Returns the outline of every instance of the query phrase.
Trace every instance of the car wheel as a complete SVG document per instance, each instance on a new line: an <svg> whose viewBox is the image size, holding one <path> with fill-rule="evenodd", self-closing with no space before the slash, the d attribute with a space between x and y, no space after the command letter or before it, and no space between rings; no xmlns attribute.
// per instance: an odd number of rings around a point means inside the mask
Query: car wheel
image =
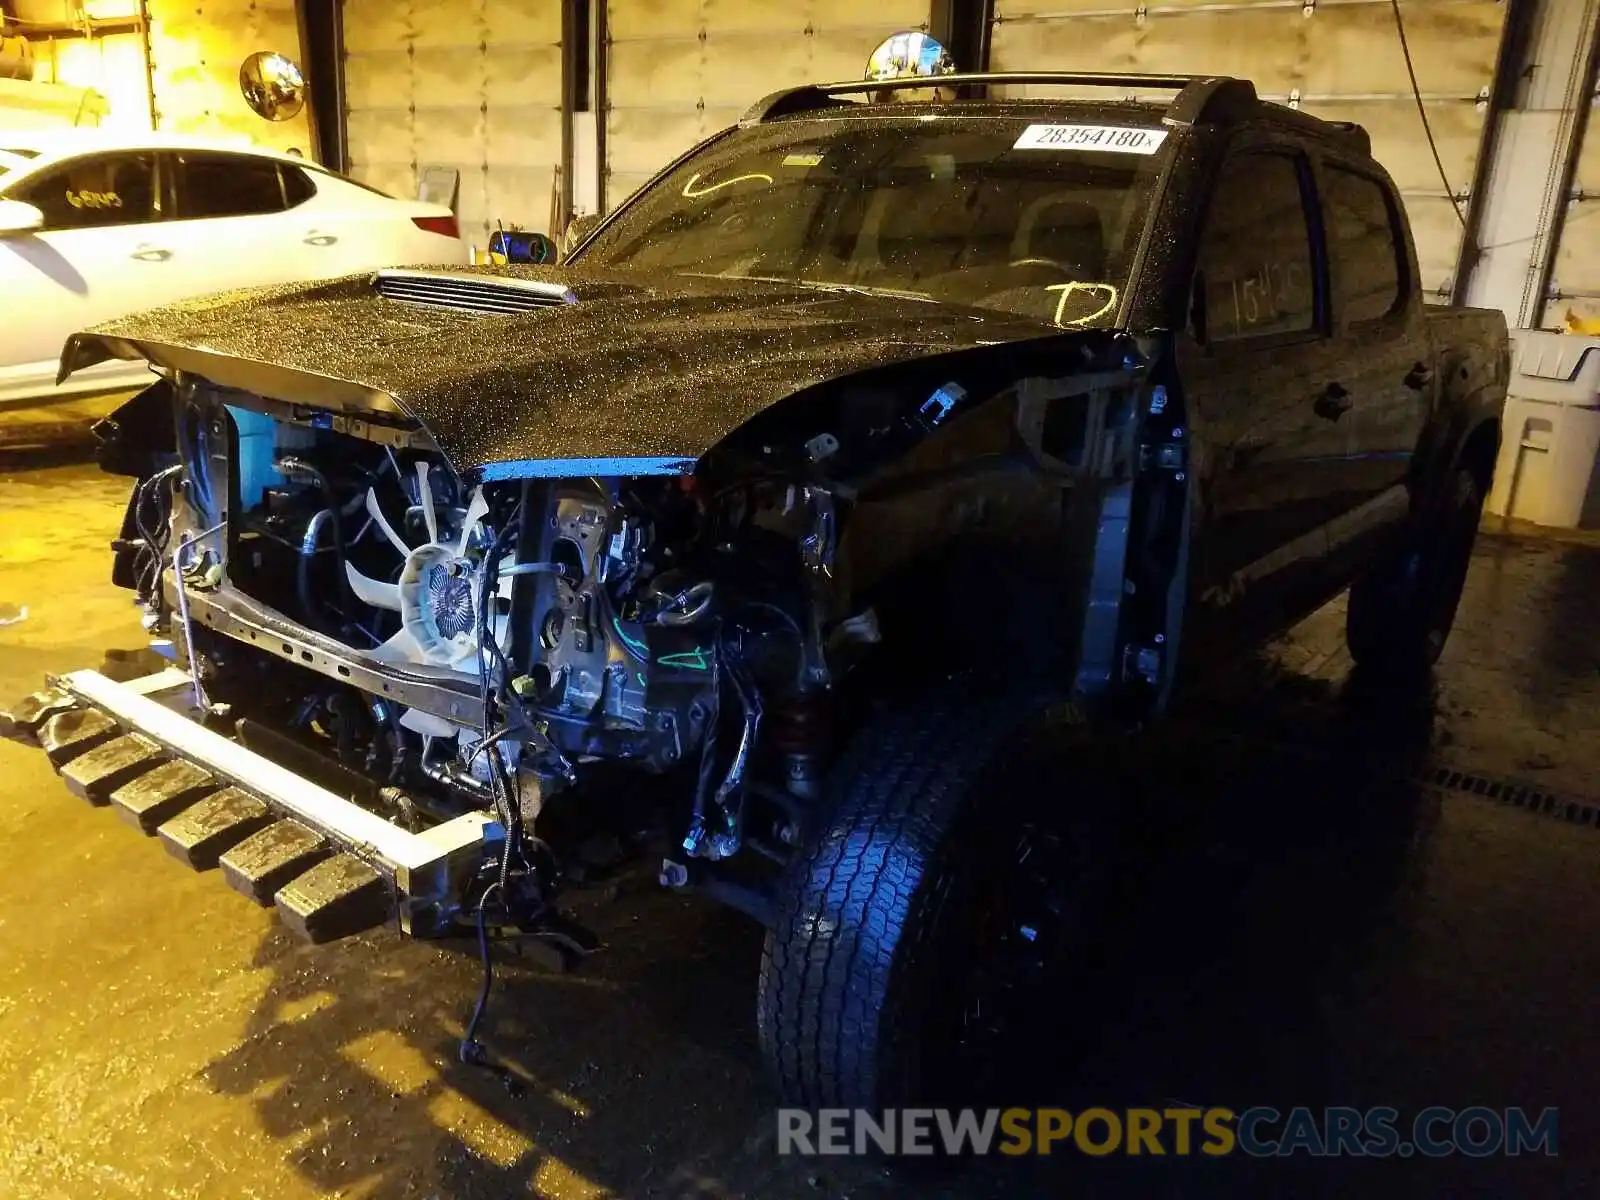
<svg viewBox="0 0 1600 1200"><path fill-rule="evenodd" d="M1430 515L1406 541L1351 587L1347 615L1347 642L1353 659L1363 668L1397 674L1426 672L1439 658L1455 619L1482 512L1483 498L1480 486L1469 469L1457 469Z"/></svg>
<svg viewBox="0 0 1600 1200"><path fill-rule="evenodd" d="M1065 711L1000 701L981 703L953 698L898 709L863 731L842 758L834 777L835 808L821 833L788 865L779 896L777 922L766 938L759 982L758 1027L761 1045L786 1103L812 1107L901 1108L914 1105L973 1104L1001 1057L995 1050L1023 1027L1077 925L1073 891L1086 854L1038 799L1042 791L1016 774L1049 756L1028 753L1029 742L1062 744Z"/></svg>

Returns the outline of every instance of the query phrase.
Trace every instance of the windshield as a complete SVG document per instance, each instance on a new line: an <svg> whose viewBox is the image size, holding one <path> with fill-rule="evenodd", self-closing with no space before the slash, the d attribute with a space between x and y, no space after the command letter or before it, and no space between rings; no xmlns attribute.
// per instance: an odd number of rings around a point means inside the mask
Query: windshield
<svg viewBox="0 0 1600 1200"><path fill-rule="evenodd" d="M1161 159L1162 131L1040 124L1023 117L907 117L779 123L735 132L696 155L631 202L594 237L581 256L585 263L661 272L773 280L887 291L933 300L995 308L1072 326L1109 325L1126 278ZM1118 148L1081 148L1093 129Z"/></svg>

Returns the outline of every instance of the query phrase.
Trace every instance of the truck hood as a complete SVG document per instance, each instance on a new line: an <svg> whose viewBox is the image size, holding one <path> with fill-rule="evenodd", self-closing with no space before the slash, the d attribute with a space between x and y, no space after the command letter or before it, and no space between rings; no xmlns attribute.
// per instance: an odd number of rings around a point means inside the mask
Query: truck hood
<svg viewBox="0 0 1600 1200"><path fill-rule="evenodd" d="M535 474L688 472L702 455L753 417L795 393L866 371L992 346L1072 336L1057 326L1008 314L892 296L759 281L596 271L571 268L459 268L367 273L331 281L226 293L135 314L71 336L62 355L60 378L110 357L138 359L288 403L409 419L424 428L458 469L501 478ZM619 459L626 468L610 473L603 465Z"/></svg>

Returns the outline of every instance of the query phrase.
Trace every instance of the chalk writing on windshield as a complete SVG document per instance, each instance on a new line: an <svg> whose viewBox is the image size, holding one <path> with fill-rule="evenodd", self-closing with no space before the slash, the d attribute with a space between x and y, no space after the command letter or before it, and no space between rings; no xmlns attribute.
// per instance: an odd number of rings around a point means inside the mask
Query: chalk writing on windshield
<svg viewBox="0 0 1600 1200"><path fill-rule="evenodd" d="M698 186L702 173L696 172L686 182L680 194L686 198L696 198L711 194L739 183L754 180L758 180L769 184L773 182L773 177L763 173L753 173L736 176L718 183Z"/></svg>
<svg viewBox="0 0 1600 1200"><path fill-rule="evenodd" d="M1102 317L1113 309L1119 298L1119 289L1111 283L1073 281L1062 284L1047 285L1046 291L1059 293L1053 321L1059 326L1068 327L1086 324ZM1075 317L1070 320L1063 320L1069 300L1075 295L1086 292L1097 292L1106 297L1100 307L1088 314Z"/></svg>

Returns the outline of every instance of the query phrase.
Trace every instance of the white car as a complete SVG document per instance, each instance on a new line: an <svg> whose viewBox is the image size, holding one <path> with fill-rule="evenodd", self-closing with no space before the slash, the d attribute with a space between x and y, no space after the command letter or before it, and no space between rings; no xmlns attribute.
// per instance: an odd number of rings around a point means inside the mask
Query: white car
<svg viewBox="0 0 1600 1200"><path fill-rule="evenodd" d="M302 159L250 146L159 135L57 130L34 134L0 131L0 408L36 405L141 387L150 379L147 366L115 360L79 373L65 386L55 384L59 354L68 335L93 324L146 308L234 287L323 278L393 265L466 263L468 255L452 211L442 206L396 199Z"/></svg>

